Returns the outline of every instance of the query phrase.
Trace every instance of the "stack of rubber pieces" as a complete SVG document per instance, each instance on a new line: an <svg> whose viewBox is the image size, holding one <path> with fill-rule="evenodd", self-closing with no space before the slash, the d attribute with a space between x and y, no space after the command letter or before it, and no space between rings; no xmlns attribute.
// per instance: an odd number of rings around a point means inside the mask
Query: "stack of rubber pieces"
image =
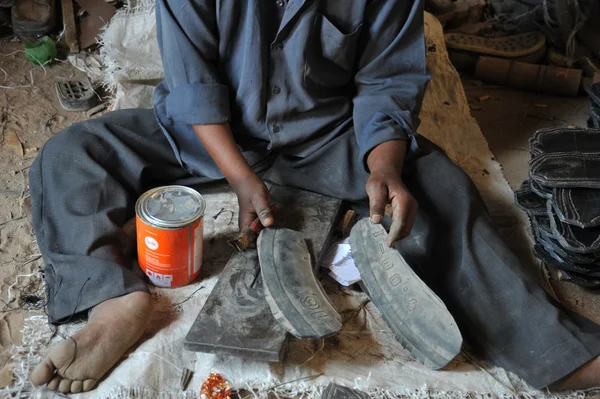
<svg viewBox="0 0 600 399"><path fill-rule="evenodd" d="M538 131L530 141L530 150L531 156L529 178L515 194L515 200L518 206L529 215L536 243L533 248L534 255L544 263L556 267L560 272L560 278L588 288L600 288L600 197L600 129L568 128L552 128Z"/></svg>
<svg viewBox="0 0 600 399"><path fill-rule="evenodd" d="M591 85L588 91L589 96L590 100L590 117L588 121L588 127L591 128L600 129L600 82Z"/></svg>

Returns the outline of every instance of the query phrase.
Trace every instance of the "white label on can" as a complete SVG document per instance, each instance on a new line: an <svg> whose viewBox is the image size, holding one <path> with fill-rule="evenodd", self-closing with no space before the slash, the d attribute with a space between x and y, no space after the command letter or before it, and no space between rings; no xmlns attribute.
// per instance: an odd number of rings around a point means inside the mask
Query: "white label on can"
<svg viewBox="0 0 600 399"><path fill-rule="evenodd" d="M203 242L203 225L202 220L199 226L195 229L194 240L194 274L200 270L202 264Z"/></svg>
<svg viewBox="0 0 600 399"><path fill-rule="evenodd" d="M147 236L144 240L147 247L151 250L157 250L159 246L159 245L156 239L152 238L154 237Z"/></svg>
<svg viewBox="0 0 600 399"><path fill-rule="evenodd" d="M149 278L153 284L159 287L171 287L172 283L173 277L172 275L161 274L150 270L146 270L146 273Z"/></svg>

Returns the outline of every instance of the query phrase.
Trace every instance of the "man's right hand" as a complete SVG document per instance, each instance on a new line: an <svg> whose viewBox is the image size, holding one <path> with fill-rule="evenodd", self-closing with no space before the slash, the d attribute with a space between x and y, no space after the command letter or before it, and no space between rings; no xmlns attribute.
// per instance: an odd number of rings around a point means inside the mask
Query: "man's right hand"
<svg viewBox="0 0 600 399"><path fill-rule="evenodd" d="M239 229L242 231L250 226L253 221L258 217L263 226L268 227L274 223L274 219L270 209L271 200L269 191L264 182L256 175L233 184L232 186L238 197L239 209Z"/></svg>

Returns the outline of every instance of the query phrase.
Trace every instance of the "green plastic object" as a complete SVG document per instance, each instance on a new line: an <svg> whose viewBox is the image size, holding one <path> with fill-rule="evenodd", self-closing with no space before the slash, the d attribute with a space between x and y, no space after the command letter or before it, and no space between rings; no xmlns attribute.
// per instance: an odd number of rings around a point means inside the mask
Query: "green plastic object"
<svg viewBox="0 0 600 399"><path fill-rule="evenodd" d="M44 36L35 42L31 42L25 43L25 51L27 59L34 64L38 64L43 65L57 57L57 50L56 45L52 39L48 36Z"/></svg>

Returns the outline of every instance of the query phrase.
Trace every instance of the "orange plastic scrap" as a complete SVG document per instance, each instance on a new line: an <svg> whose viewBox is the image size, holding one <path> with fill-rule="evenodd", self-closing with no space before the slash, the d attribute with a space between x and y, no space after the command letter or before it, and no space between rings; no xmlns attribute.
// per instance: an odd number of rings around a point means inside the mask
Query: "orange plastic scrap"
<svg viewBox="0 0 600 399"><path fill-rule="evenodd" d="M231 399L231 386L229 382L223 378L220 374L216 373L211 373L203 384L201 388L200 395L200 399Z"/></svg>

